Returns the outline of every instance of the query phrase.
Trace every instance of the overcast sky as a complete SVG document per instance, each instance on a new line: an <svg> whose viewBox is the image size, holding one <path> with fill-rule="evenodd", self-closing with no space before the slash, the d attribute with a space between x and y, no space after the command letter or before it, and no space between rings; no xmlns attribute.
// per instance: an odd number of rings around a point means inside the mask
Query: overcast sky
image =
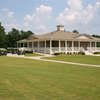
<svg viewBox="0 0 100 100"><path fill-rule="evenodd" d="M81 33L93 34L97 34L100 35L100 0L0 0L0 22L2 22L2 24L6 29L7 32L11 30L13 28L11 27L16 28L20 30L30 30L34 32L36 34L41 34L49 32L57 30L56 29L56 25L61 24L65 26L66 31L72 31L75 29L79 31Z"/></svg>

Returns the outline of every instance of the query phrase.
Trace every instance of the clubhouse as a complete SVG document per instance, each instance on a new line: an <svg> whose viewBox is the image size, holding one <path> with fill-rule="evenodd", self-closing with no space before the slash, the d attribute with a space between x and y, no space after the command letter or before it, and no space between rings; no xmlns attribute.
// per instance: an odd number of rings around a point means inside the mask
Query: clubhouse
<svg viewBox="0 0 100 100"><path fill-rule="evenodd" d="M77 53L81 51L97 52L100 52L100 47L97 47L97 43L100 43L100 38L92 37L91 35L76 33L71 32L67 31L66 32L63 25L58 25L57 28L57 30L46 34L40 35L33 35L27 38L28 39L21 40L17 42L17 47L20 48L24 48L33 50L33 52L38 52L42 53L53 54L57 52L62 52L66 54L69 53Z"/></svg>

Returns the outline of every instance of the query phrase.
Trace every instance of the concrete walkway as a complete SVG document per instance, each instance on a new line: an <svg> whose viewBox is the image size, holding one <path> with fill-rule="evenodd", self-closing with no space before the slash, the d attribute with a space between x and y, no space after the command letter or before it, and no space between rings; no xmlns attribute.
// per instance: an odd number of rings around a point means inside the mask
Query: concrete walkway
<svg viewBox="0 0 100 100"><path fill-rule="evenodd" d="M94 65L90 64L76 63L72 62L60 61L54 60L42 59L44 57L55 57L51 55L46 55L48 54L45 55L44 53L44 56L41 56L29 57L22 55L13 55L11 54L6 56L13 57L23 58L37 60L42 61L53 62L65 64L69 64L76 65L87 66L96 67L100 67L100 65Z"/></svg>

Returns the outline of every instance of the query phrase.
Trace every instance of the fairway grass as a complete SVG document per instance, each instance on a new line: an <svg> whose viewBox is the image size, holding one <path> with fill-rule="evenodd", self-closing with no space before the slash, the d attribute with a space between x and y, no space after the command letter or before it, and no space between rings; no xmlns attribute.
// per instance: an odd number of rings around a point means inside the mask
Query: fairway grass
<svg viewBox="0 0 100 100"><path fill-rule="evenodd" d="M32 57L37 56L44 56L36 53L26 53L25 56L29 56L31 57L34 56Z"/></svg>
<svg viewBox="0 0 100 100"><path fill-rule="evenodd" d="M0 57L0 100L100 100L100 68L88 67L79 66L73 65L60 64L58 63L44 62L32 60L24 59L20 58L6 57Z"/></svg>
<svg viewBox="0 0 100 100"><path fill-rule="evenodd" d="M49 57L51 58L45 58L48 59L53 60L64 61L71 62L80 63L87 64L100 65L100 56L93 56L79 55L58 55L60 56L51 57L53 58Z"/></svg>

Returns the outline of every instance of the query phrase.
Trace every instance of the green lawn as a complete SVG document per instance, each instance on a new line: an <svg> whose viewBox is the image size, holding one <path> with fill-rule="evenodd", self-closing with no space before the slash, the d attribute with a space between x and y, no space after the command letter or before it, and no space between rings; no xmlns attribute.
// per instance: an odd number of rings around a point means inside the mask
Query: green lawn
<svg viewBox="0 0 100 100"><path fill-rule="evenodd" d="M93 56L79 55L58 55L60 56L51 57L53 58L49 57L51 58L45 58L48 59L57 60L62 61L73 62L80 63L91 64L100 65L100 56Z"/></svg>
<svg viewBox="0 0 100 100"><path fill-rule="evenodd" d="M44 56L39 54L33 53L26 53L25 56Z"/></svg>
<svg viewBox="0 0 100 100"><path fill-rule="evenodd" d="M100 100L100 68L88 67L79 66L62 64L57 63L45 62L38 61L25 59L20 58L0 57L0 100Z"/></svg>

